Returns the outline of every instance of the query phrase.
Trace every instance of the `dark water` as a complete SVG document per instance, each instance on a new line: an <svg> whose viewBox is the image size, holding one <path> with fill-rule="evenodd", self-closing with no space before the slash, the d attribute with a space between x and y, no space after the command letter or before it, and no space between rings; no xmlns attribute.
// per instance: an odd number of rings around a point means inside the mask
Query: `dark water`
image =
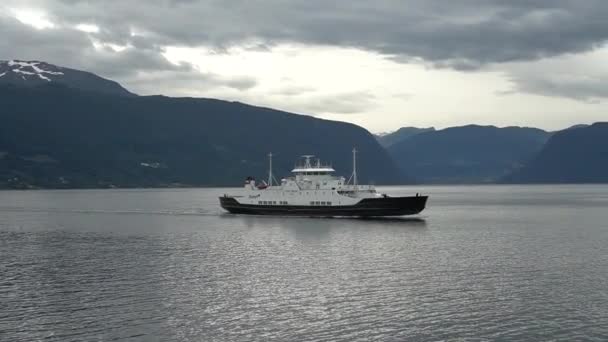
<svg viewBox="0 0 608 342"><path fill-rule="evenodd" d="M125 341L326 341L519 340L608 341L608 186L460 186L387 189L397 193L430 193L429 207L418 219L368 220L246 217L223 214L215 201L223 189L54 191L0 192L0 341Z"/></svg>

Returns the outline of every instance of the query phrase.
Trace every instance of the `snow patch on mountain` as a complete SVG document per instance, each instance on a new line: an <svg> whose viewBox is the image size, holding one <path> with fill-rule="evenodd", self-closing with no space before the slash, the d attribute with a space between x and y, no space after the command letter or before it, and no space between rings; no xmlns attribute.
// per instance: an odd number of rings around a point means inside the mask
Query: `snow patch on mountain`
<svg viewBox="0 0 608 342"><path fill-rule="evenodd" d="M30 72L19 69L14 69L11 71L18 73L20 73L28 75L35 75L35 73L34 72Z"/></svg>
<svg viewBox="0 0 608 342"><path fill-rule="evenodd" d="M64 73L60 71L55 71L47 69L50 67L57 69L61 68L53 66L42 62L34 61L27 61L11 60L4 63L0 62L0 67L3 64L9 67L10 69L2 73L0 77L4 76L10 71L14 73L20 74L20 77L24 80L26 80L26 76L33 76L45 81L50 82L53 80L49 76L57 76L64 75Z"/></svg>
<svg viewBox="0 0 608 342"><path fill-rule="evenodd" d="M36 87L48 84L59 84L69 88L126 96L136 96L136 94L131 93L116 82L101 77L89 72L57 66L43 61L35 60L30 60L9 59L0 61L0 87L8 84L27 87Z"/></svg>

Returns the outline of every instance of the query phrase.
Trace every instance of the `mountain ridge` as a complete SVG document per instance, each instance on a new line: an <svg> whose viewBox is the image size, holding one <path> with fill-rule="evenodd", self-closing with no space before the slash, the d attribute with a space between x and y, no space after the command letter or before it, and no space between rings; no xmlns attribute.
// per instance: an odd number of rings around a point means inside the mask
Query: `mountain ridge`
<svg viewBox="0 0 608 342"><path fill-rule="evenodd" d="M274 153L274 174L287 176L298 156L304 154L316 154L324 160L332 162L339 174L348 175L351 171L351 151L354 145L361 151L358 165L361 181L396 184L409 182L386 152L368 131L351 123L327 120L233 102L211 99L152 96L129 97L78 90L58 84L47 84L37 87L22 87L14 85L0 85L0 101L13 110L0 112L0 119L6 124L0 127L0 187L13 188L154 187L165 186L239 186L246 175L263 178L267 173L267 152Z"/></svg>
<svg viewBox="0 0 608 342"><path fill-rule="evenodd" d="M608 122L598 122L591 125L583 125L566 129L556 133L550 138L539 153L528 163L503 179L503 181L509 183L608 183Z"/></svg>
<svg viewBox="0 0 608 342"><path fill-rule="evenodd" d="M59 66L41 61L34 60L28 61L12 59L14 60L0 60L0 84L11 84L28 87L35 87L52 83L57 83L71 88L98 92L123 96L137 96L113 80L106 79L90 72Z"/></svg>
<svg viewBox="0 0 608 342"><path fill-rule="evenodd" d="M424 183L493 183L498 181L512 170L518 167L532 157L544 144L550 133L537 128L511 126L502 128L490 125L481 125L472 124L464 126L452 127L440 130L421 133L392 145L388 149L389 153L398 164L412 176Z"/></svg>
<svg viewBox="0 0 608 342"><path fill-rule="evenodd" d="M339 174L347 176L351 171L350 151L354 146L360 151L359 172L362 181L389 184L411 183L415 179L422 183L608 182L602 173L589 173L588 170L603 170L608 153L602 149L608 145L604 123L574 125L561 131L549 132L533 127L480 125L472 124L441 129L405 127L381 136L372 134L362 127L346 122L328 120L238 102L206 98L155 96L136 96L114 81L105 79L89 72L57 66L42 61L0 60L0 99L9 111L0 111L0 188L143 187L237 185L245 174L259 176L266 174L266 154L273 151L275 174L288 175L298 155L316 153L326 161L333 162ZM566 174L558 174L554 170L571 170Z"/></svg>
<svg viewBox="0 0 608 342"><path fill-rule="evenodd" d="M387 148L390 146L403 140L421 133L424 133L430 131L434 131L435 127L421 128L409 126L407 127L402 127L395 131L384 134L377 134L376 138L383 147Z"/></svg>

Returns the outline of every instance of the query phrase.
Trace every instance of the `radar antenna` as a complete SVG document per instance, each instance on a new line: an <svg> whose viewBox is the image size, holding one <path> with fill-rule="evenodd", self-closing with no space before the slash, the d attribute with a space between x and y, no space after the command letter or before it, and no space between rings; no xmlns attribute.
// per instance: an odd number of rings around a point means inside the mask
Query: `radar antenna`
<svg viewBox="0 0 608 342"><path fill-rule="evenodd" d="M305 163L304 168L312 168L312 166L310 160L315 156L313 155L302 155L301 157L305 158Z"/></svg>

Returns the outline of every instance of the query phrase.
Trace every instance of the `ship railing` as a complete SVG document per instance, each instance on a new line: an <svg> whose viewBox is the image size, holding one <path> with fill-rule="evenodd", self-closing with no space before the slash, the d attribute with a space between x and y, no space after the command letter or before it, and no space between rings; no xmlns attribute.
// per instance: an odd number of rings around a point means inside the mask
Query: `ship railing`
<svg viewBox="0 0 608 342"><path fill-rule="evenodd" d="M349 191L360 191L358 192L364 191L364 192L368 191L372 192L375 191L375 186L373 185L356 185L358 186L350 185L343 185L340 189L340 190Z"/></svg>

